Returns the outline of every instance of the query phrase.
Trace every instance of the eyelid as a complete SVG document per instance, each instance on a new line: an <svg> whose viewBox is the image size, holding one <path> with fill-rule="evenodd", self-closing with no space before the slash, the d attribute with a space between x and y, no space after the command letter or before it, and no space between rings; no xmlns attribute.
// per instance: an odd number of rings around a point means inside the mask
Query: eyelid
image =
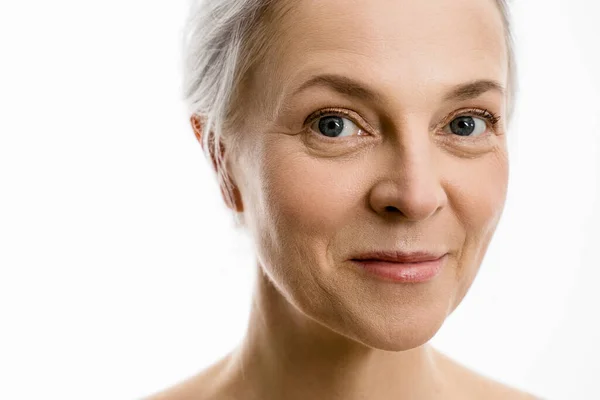
<svg viewBox="0 0 600 400"><path fill-rule="evenodd" d="M375 131L357 112L339 107L327 107L314 112L307 117L304 122L304 126L309 126L318 118L328 115L338 115L340 114L350 119L362 130L370 134ZM501 117L485 108L476 108L472 107L470 108L456 110L451 112L441 119L442 122L435 126L435 130L446 127L455 117L469 115L483 118L491 129L494 131Z"/></svg>
<svg viewBox="0 0 600 400"><path fill-rule="evenodd" d="M317 111L308 116L304 122L305 126L310 126L313 122L319 118L324 116L340 114L348 118L362 130L370 134L374 131L372 127L357 113L354 111L341 108L333 107L324 108Z"/></svg>
<svg viewBox="0 0 600 400"><path fill-rule="evenodd" d="M454 119L460 116L475 116L486 120L488 127L494 130L499 121L501 117L487 109L477 108L469 108L465 109L456 110L450 113L443 118L441 123L436 126L436 130L440 128L440 126L444 128Z"/></svg>

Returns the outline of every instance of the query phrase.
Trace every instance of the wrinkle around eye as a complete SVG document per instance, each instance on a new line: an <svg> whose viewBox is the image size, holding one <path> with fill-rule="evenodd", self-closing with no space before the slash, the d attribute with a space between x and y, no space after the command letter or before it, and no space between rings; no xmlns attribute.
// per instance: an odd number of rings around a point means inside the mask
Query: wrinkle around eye
<svg viewBox="0 0 600 400"><path fill-rule="evenodd" d="M360 99L353 98L349 98L340 94L326 89L322 87L315 87L306 90L295 96L282 100L279 110L273 113L274 117L272 120L282 125L296 129L302 129L303 124L309 116L322 109L339 109L351 111L359 117L358 122L354 118L350 118L355 124L365 131L369 132L369 126L376 130L379 123L379 118L382 110L375 108L374 104L367 103ZM362 123L365 120L366 126Z"/></svg>

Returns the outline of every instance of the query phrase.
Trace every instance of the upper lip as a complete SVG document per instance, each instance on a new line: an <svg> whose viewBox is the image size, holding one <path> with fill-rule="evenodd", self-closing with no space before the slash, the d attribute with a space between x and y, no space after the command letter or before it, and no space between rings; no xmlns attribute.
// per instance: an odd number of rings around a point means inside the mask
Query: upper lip
<svg viewBox="0 0 600 400"><path fill-rule="evenodd" d="M394 251L375 251L361 254L352 258L355 260L360 260L364 261L368 260L377 261L384 261L402 263L421 262L437 260L445 255L446 253L439 252L419 251L410 252Z"/></svg>

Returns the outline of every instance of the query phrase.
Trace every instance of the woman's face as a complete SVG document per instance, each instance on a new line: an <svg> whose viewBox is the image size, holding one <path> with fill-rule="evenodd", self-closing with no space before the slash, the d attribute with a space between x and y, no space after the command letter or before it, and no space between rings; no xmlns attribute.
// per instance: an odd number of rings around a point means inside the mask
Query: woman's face
<svg viewBox="0 0 600 400"><path fill-rule="evenodd" d="M503 210L508 182L508 162L505 135L505 97L501 90L507 86L507 57L501 16L493 0L353 0L296 0L276 21L273 48L253 74L243 105L247 111L243 131L238 132L242 154L230 167L241 194L247 226L255 241L259 264L285 298L305 314L337 332L372 347L389 350L404 350L423 344L431 338L462 299L474 279ZM377 250L448 252L439 274L429 281L417 283L390 282L363 273L351 259L359 253ZM500 119L494 126L487 111Z"/></svg>

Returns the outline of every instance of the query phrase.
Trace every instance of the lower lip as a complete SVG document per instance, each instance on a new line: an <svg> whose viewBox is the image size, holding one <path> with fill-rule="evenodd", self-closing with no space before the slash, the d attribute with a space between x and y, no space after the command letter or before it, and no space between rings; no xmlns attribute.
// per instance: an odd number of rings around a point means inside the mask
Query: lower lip
<svg viewBox="0 0 600 400"><path fill-rule="evenodd" d="M440 258L436 260L422 262L402 263L381 261L351 260L366 271L372 274L385 279L403 283L416 283L429 281L437 275L440 271L446 258L446 254Z"/></svg>

